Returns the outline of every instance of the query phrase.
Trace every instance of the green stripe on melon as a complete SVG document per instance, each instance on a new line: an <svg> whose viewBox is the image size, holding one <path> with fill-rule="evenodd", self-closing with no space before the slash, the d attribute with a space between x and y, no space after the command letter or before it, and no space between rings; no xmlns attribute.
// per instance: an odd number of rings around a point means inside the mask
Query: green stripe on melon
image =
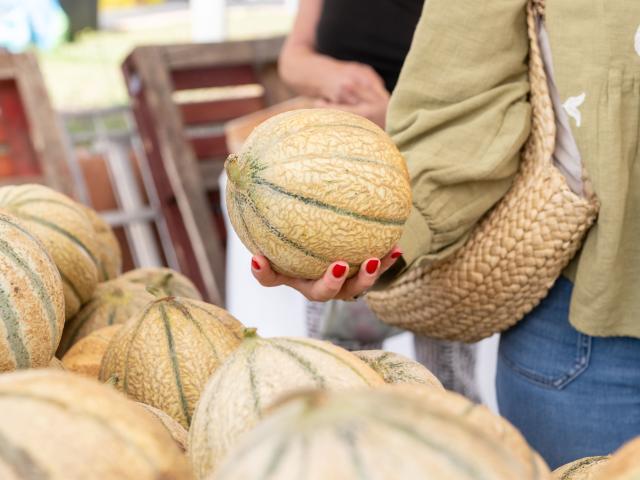
<svg viewBox="0 0 640 480"><path fill-rule="evenodd" d="M243 243L254 253L262 253L268 257L276 270L295 277L316 278L321 276L332 261L341 260L349 262L351 275L356 273L358 266L369 257L383 257L399 239L411 207L411 194L408 174L404 159L388 136L374 124L356 115L328 109L310 109L284 113L269 119L254 130L245 143L241 152L228 158L225 167L229 180L226 193L227 207L232 225Z"/></svg>
<svg viewBox="0 0 640 480"><path fill-rule="evenodd" d="M9 371L18 368L43 367L48 365L57 347L64 323L64 304L62 283L55 265L40 242L30 234L19 220L4 213L0 213L0 314L0 371Z"/></svg>
<svg viewBox="0 0 640 480"><path fill-rule="evenodd" d="M195 470L199 478L203 478L217 467L240 436L259 422L266 414L274 402L298 389L321 388L332 390L383 385L383 379L359 359L344 349L323 341L299 338L259 338L249 330L247 337L242 344L212 376L203 392L190 428L189 452Z"/></svg>
<svg viewBox="0 0 640 480"><path fill-rule="evenodd" d="M90 297L97 284L99 263L97 256L98 246L94 231L84 211L84 207L65 196L42 185L21 185L0 188L0 207L22 220L28 230L42 242L58 268L64 283L64 290L66 318L73 316Z"/></svg>
<svg viewBox="0 0 640 480"><path fill-rule="evenodd" d="M388 479L475 480L548 480L549 470L532 470L530 461L512 450L512 444L503 440L491 430L470 422L464 415L443 409L439 403L447 398L442 394L424 398L406 393L402 387L361 390L347 392L310 392L298 394L282 404L238 443L218 471L206 478L210 480L262 479L295 480L351 479L384 480ZM435 390L421 387L425 392Z"/></svg>
<svg viewBox="0 0 640 480"><path fill-rule="evenodd" d="M244 329L243 325L224 310L197 300L174 297L167 297L155 301L123 325L110 342L101 364L100 379L104 381L113 381L116 387L133 399L156 407L170 415L184 426L188 427L196 404L208 378L240 343Z"/></svg>

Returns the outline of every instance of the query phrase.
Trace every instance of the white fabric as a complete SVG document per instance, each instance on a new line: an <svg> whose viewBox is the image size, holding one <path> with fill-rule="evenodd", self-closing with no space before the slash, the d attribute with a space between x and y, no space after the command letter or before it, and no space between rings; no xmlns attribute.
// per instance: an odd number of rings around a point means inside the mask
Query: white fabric
<svg viewBox="0 0 640 480"><path fill-rule="evenodd" d="M557 130L556 137L556 147L554 153L554 164L563 173L572 192L583 196L582 162L580 153L569 123L569 116L575 121L576 127L580 128L582 120L579 108L587 98L587 93L579 92L562 102L554 79L553 63L549 38L543 22L540 22L538 26L539 43L543 60L548 78L548 85L555 113Z"/></svg>

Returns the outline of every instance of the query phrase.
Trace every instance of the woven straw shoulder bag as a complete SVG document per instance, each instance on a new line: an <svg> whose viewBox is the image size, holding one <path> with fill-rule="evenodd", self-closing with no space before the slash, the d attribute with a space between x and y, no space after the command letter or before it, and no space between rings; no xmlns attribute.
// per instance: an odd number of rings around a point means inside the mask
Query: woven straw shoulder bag
<svg viewBox="0 0 640 480"><path fill-rule="evenodd" d="M563 175L553 163L556 130L554 114L538 40L537 17L543 15L544 1L532 0L527 7L527 20L530 43L529 65L530 97L533 118L531 134L525 146L519 171L508 193L478 224L463 247L446 260L426 266L410 269L385 290L370 292L366 297L370 307L386 323L433 338L473 342L505 330L520 320L540 302L578 250L585 234L596 218L599 205L594 194L579 196L570 189Z"/></svg>

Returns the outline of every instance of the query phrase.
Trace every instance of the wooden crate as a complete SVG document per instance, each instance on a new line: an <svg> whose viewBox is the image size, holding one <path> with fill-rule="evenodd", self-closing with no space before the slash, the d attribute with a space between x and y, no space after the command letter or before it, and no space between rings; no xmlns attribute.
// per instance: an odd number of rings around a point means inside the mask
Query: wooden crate
<svg viewBox="0 0 640 480"><path fill-rule="evenodd" d="M288 99L291 95L278 78L276 63L284 38L279 37L259 40L218 43L137 47L125 60L123 69L135 116L161 204L174 244L185 246L176 252L181 271L193 280L210 301L223 306L225 290L225 234L218 182L228 152L224 128L226 122Z"/></svg>
<svg viewBox="0 0 640 480"><path fill-rule="evenodd" d="M64 130L58 117L52 108L36 58L32 53L13 54L0 50L0 185L27 183L38 183L45 184L74 198L83 200L69 166Z"/></svg>

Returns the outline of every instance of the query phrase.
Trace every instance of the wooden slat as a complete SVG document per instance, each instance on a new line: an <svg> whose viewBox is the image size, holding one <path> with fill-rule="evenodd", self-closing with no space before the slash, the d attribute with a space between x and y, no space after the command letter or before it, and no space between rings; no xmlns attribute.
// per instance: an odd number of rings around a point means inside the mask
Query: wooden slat
<svg viewBox="0 0 640 480"><path fill-rule="evenodd" d="M241 41L218 43L169 45L164 47L163 56L170 70L177 69L189 69L198 68L204 65L216 65L223 66L243 64L255 65L265 63L275 63L281 50L285 38L281 36L272 38L249 41Z"/></svg>
<svg viewBox="0 0 640 480"><path fill-rule="evenodd" d="M225 157L228 153L225 135L217 135L219 136L207 137L201 137L191 138L189 141L193 148L195 156L200 160L206 160L218 157Z"/></svg>
<svg viewBox="0 0 640 480"><path fill-rule="evenodd" d="M47 185L72 197L80 198L68 163L69 153L64 141L65 133L60 120L51 105L45 84L34 54L28 53L12 56L17 76L16 79L30 127L31 141L38 157Z"/></svg>
<svg viewBox="0 0 640 480"><path fill-rule="evenodd" d="M182 252L177 244L176 252L179 258L183 256L184 263L193 272L183 272L189 276L195 276L203 282L207 296L211 302L223 305L224 297L224 271L225 267L223 247L211 223L203 220L210 217L210 211L200 176L197 160L185 137L183 124L177 107L172 100L172 82L161 50L146 49L134 51L132 55L141 84L145 91L146 101L154 107L153 116L160 156L176 201L176 209L172 213L179 217L186 231L193 252Z"/></svg>
<svg viewBox="0 0 640 480"><path fill-rule="evenodd" d="M192 102L179 104L183 122L188 125L208 123L224 122L250 113L264 108L264 99L260 97L247 98L215 101L201 102ZM0 130L0 139L2 138Z"/></svg>
<svg viewBox="0 0 640 480"><path fill-rule="evenodd" d="M206 66L190 70L175 70L171 72L171 77L173 88L175 91L200 88L221 87L233 85L253 84L257 83L258 79L256 73L252 67L247 65L238 65L236 66Z"/></svg>

